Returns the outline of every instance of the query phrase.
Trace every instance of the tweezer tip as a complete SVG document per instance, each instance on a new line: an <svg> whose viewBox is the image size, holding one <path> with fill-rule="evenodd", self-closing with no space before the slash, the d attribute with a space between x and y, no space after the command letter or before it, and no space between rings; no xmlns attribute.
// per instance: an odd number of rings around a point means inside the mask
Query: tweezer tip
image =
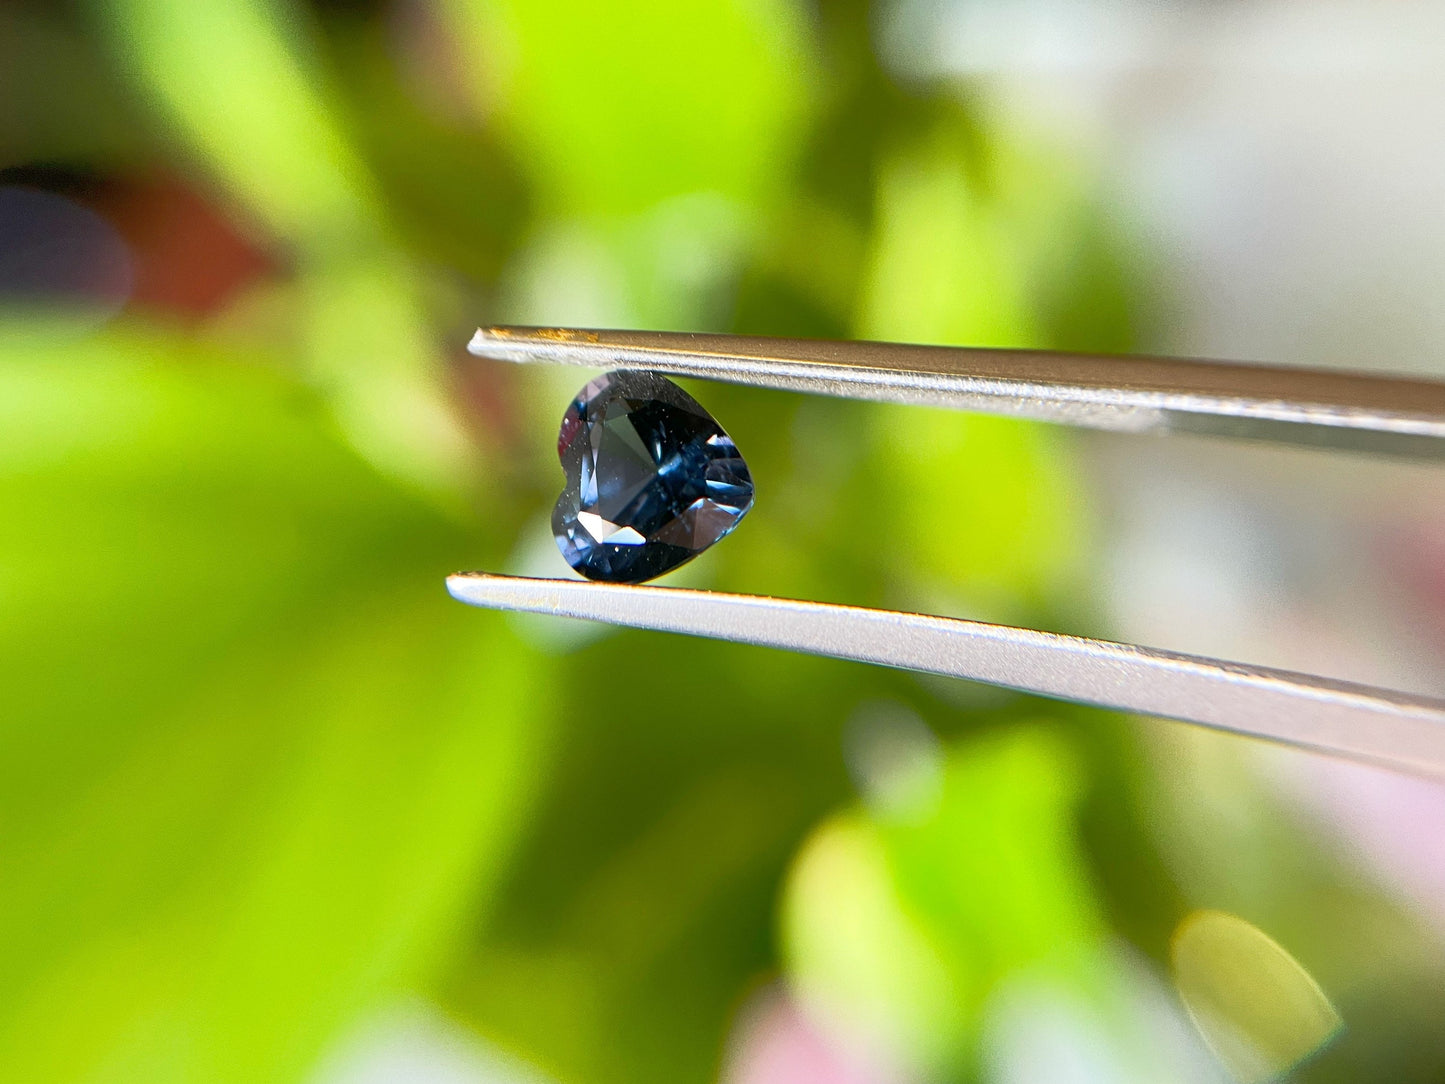
<svg viewBox="0 0 1445 1084"><path fill-rule="evenodd" d="M446 577L446 591L455 600L469 605L508 610L536 610L540 607L543 613L556 609L552 600L558 590L570 587L597 586L584 581L512 576L478 571L452 573Z"/></svg>
<svg viewBox="0 0 1445 1084"><path fill-rule="evenodd" d="M510 360L517 360L506 348L545 346L549 344L599 344L600 338L597 332L577 329L542 327L533 328L528 327L490 326L479 327L468 344L468 352L476 356L500 357Z"/></svg>
<svg viewBox="0 0 1445 1084"><path fill-rule="evenodd" d="M475 572L459 572L451 574L446 577L446 588L449 595L455 600L465 602L469 599L468 585L475 585L476 581L490 578L487 573Z"/></svg>
<svg viewBox="0 0 1445 1084"><path fill-rule="evenodd" d="M476 356L486 356L489 352L489 348L498 341L506 339L506 329L498 327L479 327L469 342L467 348L469 353Z"/></svg>

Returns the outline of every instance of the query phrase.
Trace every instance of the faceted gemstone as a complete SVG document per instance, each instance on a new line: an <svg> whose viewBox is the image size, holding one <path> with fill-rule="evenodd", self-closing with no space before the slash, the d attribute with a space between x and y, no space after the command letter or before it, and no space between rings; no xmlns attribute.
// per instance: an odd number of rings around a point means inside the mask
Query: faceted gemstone
<svg viewBox="0 0 1445 1084"><path fill-rule="evenodd" d="M564 414L557 448L567 484L553 511L552 527L563 556L574 569L590 579L634 583L651 579L690 560L731 531L752 505L754 487L747 467L735 445L709 413L677 385L655 373L627 370L605 374L586 385Z"/></svg>

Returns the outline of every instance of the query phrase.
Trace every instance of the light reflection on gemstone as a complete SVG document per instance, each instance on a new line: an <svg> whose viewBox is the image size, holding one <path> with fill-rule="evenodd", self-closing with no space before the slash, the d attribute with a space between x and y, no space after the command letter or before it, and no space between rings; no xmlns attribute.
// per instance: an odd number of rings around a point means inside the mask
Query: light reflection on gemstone
<svg viewBox="0 0 1445 1084"><path fill-rule="evenodd" d="M680 566L730 532L752 505L753 485L749 471L733 442L708 412L679 387L658 374L627 370L605 374L585 386L563 416L557 449L568 482L553 512L553 530L564 557L573 568L590 579L639 583Z"/></svg>

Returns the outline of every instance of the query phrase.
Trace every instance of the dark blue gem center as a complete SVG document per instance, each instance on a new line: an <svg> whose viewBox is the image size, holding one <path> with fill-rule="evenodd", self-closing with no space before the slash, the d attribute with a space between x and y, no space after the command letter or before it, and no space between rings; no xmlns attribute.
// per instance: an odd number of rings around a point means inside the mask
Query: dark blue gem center
<svg viewBox="0 0 1445 1084"><path fill-rule="evenodd" d="M710 414L676 384L654 373L626 370L605 374L585 386L564 414L559 434L558 451L567 484L553 511L553 530L564 557L575 570L591 579L618 582L643 582L687 562L731 531L753 503L753 485L749 471L734 443Z"/></svg>

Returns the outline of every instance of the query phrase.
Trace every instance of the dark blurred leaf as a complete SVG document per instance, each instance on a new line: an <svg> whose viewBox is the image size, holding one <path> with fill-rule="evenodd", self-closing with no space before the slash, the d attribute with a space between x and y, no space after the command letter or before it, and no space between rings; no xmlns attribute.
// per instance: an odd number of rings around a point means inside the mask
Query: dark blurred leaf
<svg viewBox="0 0 1445 1084"><path fill-rule="evenodd" d="M142 160L148 150L139 112L123 93L123 80L106 64L103 52L64 17L62 5L12 4L0 5L0 124L0 167L29 162L55 162L88 169L110 169Z"/></svg>
<svg viewBox="0 0 1445 1084"><path fill-rule="evenodd" d="M494 283L530 221L530 200L516 164L492 130L476 119L427 108L416 87L404 79L403 58L415 69L451 68L460 62L442 27L424 24L408 34L397 33L398 25L359 20L352 16L334 28L332 56L345 93L341 105L359 148L365 153L384 196L388 215L409 251L446 272L464 272L480 283ZM420 22L424 9L417 4L410 22ZM416 55L398 56L406 48Z"/></svg>

